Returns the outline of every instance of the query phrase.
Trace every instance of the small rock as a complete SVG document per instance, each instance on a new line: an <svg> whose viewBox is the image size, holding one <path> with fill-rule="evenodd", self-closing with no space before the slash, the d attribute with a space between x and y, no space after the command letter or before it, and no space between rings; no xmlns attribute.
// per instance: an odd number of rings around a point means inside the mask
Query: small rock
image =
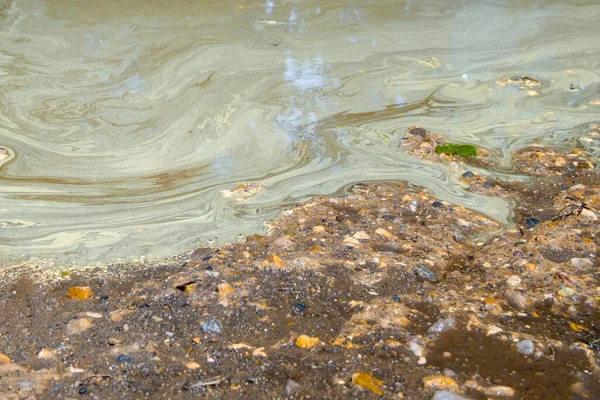
<svg viewBox="0 0 600 400"><path fill-rule="evenodd" d="M527 218L525 222L525 226L530 229L533 228L540 223L540 220L536 218Z"/></svg>
<svg viewBox="0 0 600 400"><path fill-rule="evenodd" d="M438 280L437 275L432 271L420 265L416 265L412 270L412 271L416 276L419 280L433 282L437 282Z"/></svg>
<svg viewBox="0 0 600 400"><path fill-rule="evenodd" d="M572 266L575 268L589 268L593 266L593 263L590 259L586 258L572 258L570 261Z"/></svg>
<svg viewBox="0 0 600 400"><path fill-rule="evenodd" d="M50 359L56 357L58 351L54 350L42 349L38 354L38 358L43 359Z"/></svg>
<svg viewBox="0 0 600 400"><path fill-rule="evenodd" d="M107 340L108 344L112 346L117 345L121 343L121 340L120 340L116 338L112 337Z"/></svg>
<svg viewBox="0 0 600 400"><path fill-rule="evenodd" d="M424 365L428 362L427 361L425 357L419 357L418 361L417 359L417 364L420 365Z"/></svg>
<svg viewBox="0 0 600 400"><path fill-rule="evenodd" d="M446 390L440 390L435 392L432 398L432 400L468 400L468 399L457 394Z"/></svg>
<svg viewBox="0 0 600 400"><path fill-rule="evenodd" d="M521 284L521 278L516 275L511 275L506 281L509 287L513 289L519 287Z"/></svg>
<svg viewBox="0 0 600 400"><path fill-rule="evenodd" d="M588 209L584 208L579 215L580 220L585 224L589 224L593 222L598 220L598 218L594 212Z"/></svg>
<svg viewBox="0 0 600 400"><path fill-rule="evenodd" d="M313 347L318 344L319 344L320 340L316 337L310 337L306 335L301 335L296 339L295 344L296 346L305 349L309 349Z"/></svg>
<svg viewBox="0 0 600 400"><path fill-rule="evenodd" d="M302 312L306 309L306 305L302 303L295 303L293 307L294 311L298 312Z"/></svg>
<svg viewBox="0 0 600 400"><path fill-rule="evenodd" d="M532 308L534 304L532 299L527 295L517 291L509 291L506 296L509 304L516 308L520 310L527 310Z"/></svg>
<svg viewBox="0 0 600 400"><path fill-rule="evenodd" d="M90 312L86 312L85 315L90 318L99 319L103 318L102 317L102 315L98 313Z"/></svg>
<svg viewBox="0 0 600 400"><path fill-rule="evenodd" d="M195 370L200 368L200 366L197 362L191 361L189 361L185 363L186 368L187 368L191 370Z"/></svg>
<svg viewBox="0 0 600 400"><path fill-rule="evenodd" d="M505 331L501 328L493 325L490 325L487 332L486 336L491 336L499 333Z"/></svg>
<svg viewBox="0 0 600 400"><path fill-rule="evenodd" d="M0 353L0 364L4 364L11 363L11 358L6 355L2 353Z"/></svg>
<svg viewBox="0 0 600 400"><path fill-rule="evenodd" d="M86 286L78 286L76 287L72 287L68 289L66 293L66 297L75 300L86 300L92 297L93 294L91 288Z"/></svg>
<svg viewBox="0 0 600 400"><path fill-rule="evenodd" d="M456 326L456 321L453 317L449 317L449 318L442 319L437 321L430 326L427 331L430 334L440 333L445 332L452 329Z"/></svg>
<svg viewBox="0 0 600 400"><path fill-rule="evenodd" d="M574 289L573 289L569 287L564 287L559 290L558 290L557 294L562 297L567 297L571 296L575 293Z"/></svg>
<svg viewBox="0 0 600 400"><path fill-rule="evenodd" d="M505 386L490 386L492 387L482 388L482 392L487 396L492 397L505 397L509 398L514 396L515 395L515 391L513 388Z"/></svg>
<svg viewBox="0 0 600 400"><path fill-rule="evenodd" d="M213 334L221 334L222 332L221 323L217 320L213 318L212 318L205 321L201 324L201 328L203 332Z"/></svg>
<svg viewBox="0 0 600 400"><path fill-rule="evenodd" d="M273 248L274 247L285 248L289 247L294 243L289 239L284 237L280 237L272 243Z"/></svg>
<svg viewBox="0 0 600 400"><path fill-rule="evenodd" d="M130 363L133 361L133 357L128 355L123 354L119 354L115 359L118 364L126 363Z"/></svg>
<svg viewBox="0 0 600 400"><path fill-rule="evenodd" d="M66 333L68 336L78 334L83 332L90 328L93 324L91 319L87 318L82 318L73 320L68 323L66 327Z"/></svg>
<svg viewBox="0 0 600 400"><path fill-rule="evenodd" d="M359 245L359 241L352 237L347 237L343 239L343 244L348 247L356 247Z"/></svg>
<svg viewBox="0 0 600 400"><path fill-rule="evenodd" d="M312 228L313 232L318 233L320 233L325 231L325 228L322 226L316 226Z"/></svg>
<svg viewBox="0 0 600 400"><path fill-rule="evenodd" d="M353 236L354 239L366 241L370 240L370 236L364 231L357 231Z"/></svg>
<svg viewBox="0 0 600 400"><path fill-rule="evenodd" d="M425 388L435 389L439 389L448 390L453 392L458 391L459 387L457 383L452 378L440 375L436 375L434 376L430 376L422 378L422 382Z"/></svg>
<svg viewBox="0 0 600 400"><path fill-rule="evenodd" d="M385 229L381 228L378 228L375 232L377 235L388 240L392 240L394 237L390 232Z"/></svg>
<svg viewBox="0 0 600 400"><path fill-rule="evenodd" d="M432 204L432 206L438 208L444 206L442 205L444 204L439 201L434 201Z"/></svg>
<svg viewBox="0 0 600 400"><path fill-rule="evenodd" d="M294 395L296 393L301 389L301 385L295 381L290 379L286 383L284 387L284 394L289 397Z"/></svg>
<svg viewBox="0 0 600 400"><path fill-rule="evenodd" d="M413 353L416 357L421 357L423 354L423 347L419 344L415 342L409 342L408 344L409 348Z"/></svg>
<svg viewBox="0 0 600 400"><path fill-rule="evenodd" d="M517 343L517 349L519 353L526 355L532 355L535 351L535 345L532 340L523 340Z"/></svg>
<svg viewBox="0 0 600 400"><path fill-rule="evenodd" d="M453 378L457 377L457 374L455 372L448 368L444 368L442 372L443 375L449 377Z"/></svg>
<svg viewBox="0 0 600 400"><path fill-rule="evenodd" d="M71 365L68 369L69 373L74 374L80 373L84 373L85 371L84 369L76 368L72 366Z"/></svg>
<svg viewBox="0 0 600 400"><path fill-rule="evenodd" d="M218 292L220 296L226 296L234 292L234 288L228 283L222 283L217 286Z"/></svg>

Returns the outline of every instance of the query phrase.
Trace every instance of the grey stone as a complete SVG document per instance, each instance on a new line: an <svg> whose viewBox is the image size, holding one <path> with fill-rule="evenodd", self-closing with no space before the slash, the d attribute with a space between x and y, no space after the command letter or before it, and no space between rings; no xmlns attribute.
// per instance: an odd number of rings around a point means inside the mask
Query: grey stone
<svg viewBox="0 0 600 400"><path fill-rule="evenodd" d="M429 334L440 333L445 332L454 328L456 324L456 320L452 317L447 318L443 319L437 321L430 326L427 331Z"/></svg>
<svg viewBox="0 0 600 400"><path fill-rule="evenodd" d="M216 334L221 334L222 332L221 323L217 320L213 318L212 318L205 321L201 324L201 328L203 332L207 333Z"/></svg>
<svg viewBox="0 0 600 400"><path fill-rule="evenodd" d="M467 400L467 398L461 396L455 393L445 390L439 390L434 393L432 400Z"/></svg>
<svg viewBox="0 0 600 400"><path fill-rule="evenodd" d="M295 381L293 380L288 380L285 385L284 388L284 394L287 396L291 396L295 394L301 387L302 386Z"/></svg>
<svg viewBox="0 0 600 400"><path fill-rule="evenodd" d="M532 340L523 340L517 343L517 349L519 353L526 355L532 355L535 351L535 345Z"/></svg>

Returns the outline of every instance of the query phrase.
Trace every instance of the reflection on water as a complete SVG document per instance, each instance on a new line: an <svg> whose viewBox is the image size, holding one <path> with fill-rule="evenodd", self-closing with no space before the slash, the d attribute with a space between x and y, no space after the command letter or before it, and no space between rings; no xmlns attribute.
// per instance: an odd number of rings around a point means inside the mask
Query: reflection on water
<svg viewBox="0 0 600 400"><path fill-rule="evenodd" d="M163 256L187 250L204 240L232 241L236 235L263 230L263 221L273 217L286 205L316 194L330 194L353 182L394 178L422 185L441 198L483 211L504 223L509 219L509 205L502 200L469 194L456 185L455 177L465 171L410 158L398 144L410 125L419 125L488 149L501 164L498 174L510 179L510 151L533 143L559 144L570 138L586 136L588 124L599 121L600 5L596 0L562 2L557 0L335 1L241 1L0 0L0 145L7 149L0 154L0 250L11 259L34 256L81 263L147 254ZM263 191L243 201L222 197L220 191L248 181L261 182ZM535 87L497 84L498 80L515 75L532 77L541 83ZM595 139L583 143L595 152L599 148Z"/></svg>

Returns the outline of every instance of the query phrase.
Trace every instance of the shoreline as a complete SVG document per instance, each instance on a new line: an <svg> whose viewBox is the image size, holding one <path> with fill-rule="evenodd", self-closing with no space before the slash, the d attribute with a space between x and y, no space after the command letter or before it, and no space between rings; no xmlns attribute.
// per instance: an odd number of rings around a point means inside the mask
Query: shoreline
<svg viewBox="0 0 600 400"><path fill-rule="evenodd" d="M187 259L182 254L156 266L150 259L140 269L107 267L75 270L57 280L40 281L35 273L26 271L0 284L5 315L0 344L0 390L6 398L96 396L100 398L183 398L201 395L209 398L268 397L303 398L428 398L446 399L469 398L591 398L600 391L600 351L593 340L600 337L600 277L595 271L600 264L597 254L600 207L600 172L577 148L567 155L543 148L529 148L513 154L517 172L531 177L531 183L505 182L478 174L463 174L460 181L473 192L514 200L515 229L505 229L484 215L435 198L425 191L394 183L355 184L343 198L318 197L292 207L271 223L270 236L251 235L244 242L194 250ZM470 163L467 159L432 152L440 138L424 130L408 134L405 144L414 156L438 162ZM79 301L65 296L72 287L89 288ZM492 165L484 152L473 161L479 169Z"/></svg>

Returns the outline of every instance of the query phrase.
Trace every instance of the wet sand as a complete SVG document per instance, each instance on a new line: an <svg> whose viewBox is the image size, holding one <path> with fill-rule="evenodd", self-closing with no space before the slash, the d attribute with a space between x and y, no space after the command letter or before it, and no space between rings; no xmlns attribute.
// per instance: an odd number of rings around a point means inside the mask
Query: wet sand
<svg viewBox="0 0 600 400"><path fill-rule="evenodd" d="M344 196L315 198L286 210L272 223L270 236L254 235L242 242L215 248L203 248L161 263L131 266L117 264L89 270L53 271L5 271L0 287L3 316L0 341L0 398L269 398L550 399L595 399L600 391L599 260L597 256L600 177L595 160L574 145L570 149L528 148L512 154L517 175L524 180L502 181L483 172L495 162L482 150L476 159L435 154L433 144L445 137L427 131L410 129L402 142L411 155L434 163L459 165L469 170L454 182L468 191L501 197L514 204L511 218L515 225L508 229L484 215L439 199L417 186L387 182L354 184ZM250 191L249 187L232 188L232 192Z"/></svg>

